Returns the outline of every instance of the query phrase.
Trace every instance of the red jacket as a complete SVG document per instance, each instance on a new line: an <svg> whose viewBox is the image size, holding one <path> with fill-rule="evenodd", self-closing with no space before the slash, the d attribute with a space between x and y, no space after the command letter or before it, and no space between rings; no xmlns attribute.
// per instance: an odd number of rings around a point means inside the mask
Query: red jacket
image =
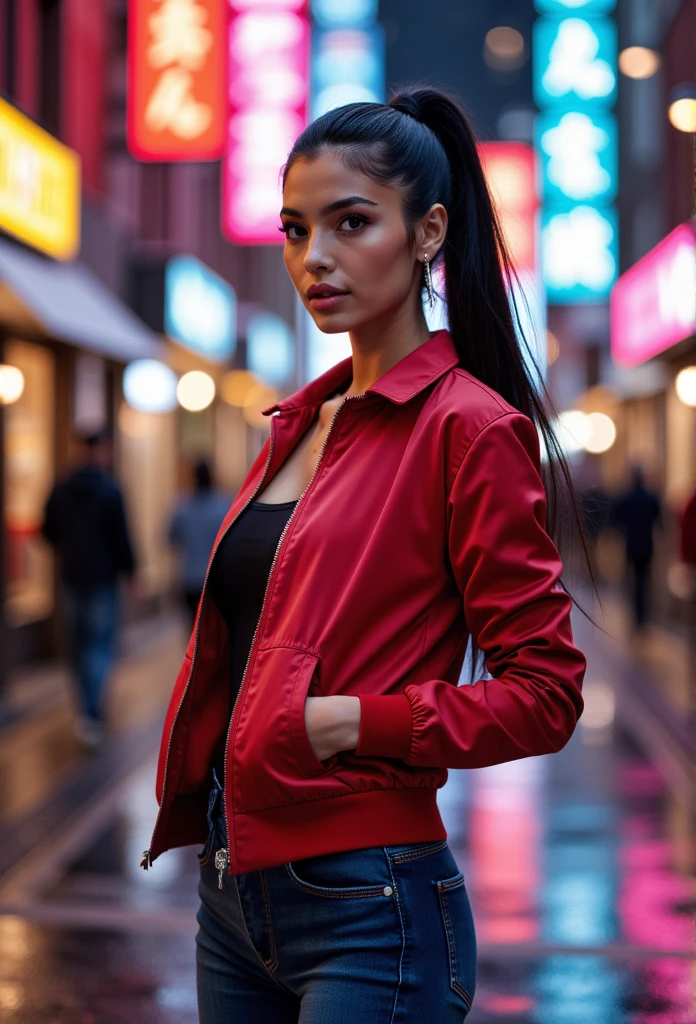
<svg viewBox="0 0 696 1024"><path fill-rule="evenodd" d="M562 563L545 529L545 494L539 473L539 441L534 424L460 367L450 334L442 331L408 355L359 396L345 400L336 413L318 465L281 538L269 578L263 608L227 736L225 786L230 872L236 874L311 856L355 848L445 839L435 791L446 782L448 768L473 768L560 750L570 738L582 709L581 686L586 660L573 644L569 598L558 584ZM222 616L204 589L197 621L166 717L157 780L160 810L144 867L168 848L205 841L209 766L229 719L229 638ZM278 470L313 421L321 403L351 380L350 358L272 408L270 437L235 498L217 541ZM307 695L356 694L362 702L358 749L317 761L303 723ZM470 631L484 653L491 678L457 687Z"/></svg>

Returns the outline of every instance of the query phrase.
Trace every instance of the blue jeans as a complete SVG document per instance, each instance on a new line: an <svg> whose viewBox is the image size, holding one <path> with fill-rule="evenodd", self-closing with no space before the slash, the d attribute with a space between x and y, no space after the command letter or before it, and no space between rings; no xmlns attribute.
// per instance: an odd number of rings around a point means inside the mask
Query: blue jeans
<svg viewBox="0 0 696 1024"><path fill-rule="evenodd" d="M66 615L71 659L76 677L82 713L99 723L103 717L103 699L106 680L114 660L117 631L118 609L118 587L116 583L81 588L66 587L65 594Z"/></svg>
<svg viewBox="0 0 696 1024"><path fill-rule="evenodd" d="M416 1024L460 1024L468 1014L475 989L476 949L474 927L464 880L445 842L363 849L300 860L269 869L231 876L216 866L216 852L227 847L219 787L212 790L209 813L210 835L201 856L197 946L198 1016L201 1024Z"/></svg>

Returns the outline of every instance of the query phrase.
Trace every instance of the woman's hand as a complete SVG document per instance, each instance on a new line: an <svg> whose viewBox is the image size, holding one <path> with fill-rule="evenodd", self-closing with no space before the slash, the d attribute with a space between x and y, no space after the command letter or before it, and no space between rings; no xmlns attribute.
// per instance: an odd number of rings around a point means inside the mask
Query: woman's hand
<svg viewBox="0 0 696 1024"><path fill-rule="evenodd" d="M339 751L356 749L358 743L360 720L360 701L358 697L336 695L338 696L308 697L305 704L305 724L308 737L313 751L318 760L324 761Z"/></svg>

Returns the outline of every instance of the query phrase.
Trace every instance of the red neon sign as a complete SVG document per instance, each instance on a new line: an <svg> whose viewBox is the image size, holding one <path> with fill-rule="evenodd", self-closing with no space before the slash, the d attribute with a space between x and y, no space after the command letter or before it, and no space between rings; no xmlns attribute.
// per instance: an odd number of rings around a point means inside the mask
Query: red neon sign
<svg viewBox="0 0 696 1024"><path fill-rule="evenodd" d="M128 83L128 146L131 153L140 160L161 161L193 161L218 159L224 150L226 110L225 93L225 0L129 0Z"/></svg>
<svg viewBox="0 0 696 1024"><path fill-rule="evenodd" d="M309 25L305 14L306 0L231 0L228 39L229 72L228 77L229 118L223 169L222 227L226 237L238 244L282 244L282 237L278 230L281 201L279 174L295 139L307 123L309 60Z"/></svg>
<svg viewBox="0 0 696 1024"><path fill-rule="evenodd" d="M538 204L535 185L535 155L532 147L524 143L504 142L482 143L478 148L509 252L516 270L537 270L536 253L536 215Z"/></svg>

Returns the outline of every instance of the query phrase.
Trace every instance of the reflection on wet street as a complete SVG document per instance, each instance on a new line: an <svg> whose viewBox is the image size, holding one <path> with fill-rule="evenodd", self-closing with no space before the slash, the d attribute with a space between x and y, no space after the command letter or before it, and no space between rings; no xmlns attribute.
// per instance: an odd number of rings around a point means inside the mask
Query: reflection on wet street
<svg viewBox="0 0 696 1024"><path fill-rule="evenodd" d="M680 791L679 780L650 758L622 723L621 674L632 666L614 650L612 659L579 623L576 629L589 654L587 715L568 747L558 755L469 772L453 772L439 799L453 851L465 874L478 926L480 962L476 1004L468 1020L476 1024L689 1024L696 1020L696 960L694 956L694 910L696 906L688 793ZM15 1024L191 1024L196 1021L194 959L197 861L195 849L169 852L146 874L137 865L149 838L155 812L153 781L159 715L180 645L178 635L169 631L121 664L115 690L115 703L123 708L145 678L151 689L143 716L124 715L104 750L90 759L77 754L29 810L7 812L0 823L4 873L0 880L0 1021ZM7 738L18 749L23 734L56 744L51 728L27 720L8 727ZM67 729L57 703L52 714L56 736Z"/></svg>

